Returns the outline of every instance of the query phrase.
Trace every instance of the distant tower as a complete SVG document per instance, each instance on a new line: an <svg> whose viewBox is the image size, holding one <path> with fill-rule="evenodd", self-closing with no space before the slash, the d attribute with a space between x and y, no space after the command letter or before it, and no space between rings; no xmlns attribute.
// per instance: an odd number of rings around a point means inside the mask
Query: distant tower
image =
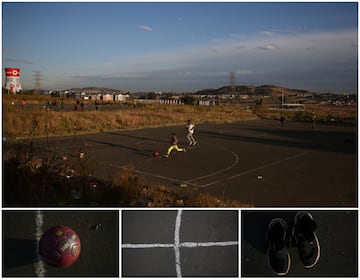
<svg viewBox="0 0 360 280"><path fill-rule="evenodd" d="M230 85L229 83L230 89L230 95L234 96L236 93L235 75L235 72L230 72Z"/></svg>
<svg viewBox="0 0 360 280"><path fill-rule="evenodd" d="M32 71L34 72L35 88L35 94L38 95L39 93L40 88L41 76L41 72L39 71Z"/></svg>
<svg viewBox="0 0 360 280"><path fill-rule="evenodd" d="M20 80L20 68L5 68L6 78L5 84L5 88L10 92L14 93L14 94L21 91L22 90Z"/></svg>

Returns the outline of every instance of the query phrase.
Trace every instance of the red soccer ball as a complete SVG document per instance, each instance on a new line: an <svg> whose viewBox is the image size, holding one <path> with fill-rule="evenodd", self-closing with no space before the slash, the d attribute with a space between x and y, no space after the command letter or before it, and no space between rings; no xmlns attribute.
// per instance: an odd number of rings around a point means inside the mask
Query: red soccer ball
<svg viewBox="0 0 360 280"><path fill-rule="evenodd" d="M159 156L159 152L155 151L153 155L155 156L153 157L158 157Z"/></svg>
<svg viewBox="0 0 360 280"><path fill-rule="evenodd" d="M61 224L60 226L56 226L44 232L39 242L39 253L44 261L49 264L60 267L68 267L76 261L80 255L81 251L81 244L80 239L76 232L70 228Z"/></svg>

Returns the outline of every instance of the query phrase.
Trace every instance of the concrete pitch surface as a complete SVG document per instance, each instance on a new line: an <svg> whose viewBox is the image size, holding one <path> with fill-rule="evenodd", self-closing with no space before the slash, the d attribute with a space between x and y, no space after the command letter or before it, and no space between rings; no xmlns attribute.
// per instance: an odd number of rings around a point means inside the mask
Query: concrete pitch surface
<svg viewBox="0 0 360 280"><path fill-rule="evenodd" d="M45 210L33 211L28 210L16 211L3 210L3 277L35 277L39 276L54 277L119 277L119 215L118 211L97 211L89 210L85 211L75 210L68 211L64 210L50 211ZM57 225L66 225L76 231L80 238L82 247L80 256L69 268L60 268L49 265L40 260L38 253L38 242L43 232L47 229Z"/></svg>
<svg viewBox="0 0 360 280"><path fill-rule="evenodd" d="M206 211L176 210L130 210L122 212L122 277L129 277L238 277L238 211L228 210L217 211L213 210Z"/></svg>
<svg viewBox="0 0 360 280"><path fill-rule="evenodd" d="M50 150L79 157L79 152L84 152L87 159L95 164L95 176L107 178L120 173L122 167L131 165L143 184L174 186L186 185L215 195L239 201L246 205L261 207L357 207L357 132L355 127L319 124L312 130L310 123L287 122L282 128L279 121L257 120L255 121L243 121L230 124L196 124L195 137L199 144L194 147L187 147L185 124L180 126L98 133L96 134L44 139L36 141ZM174 152L167 158L153 156L154 150L164 155L169 145L171 132L177 133L180 142L179 146L187 148L187 153Z"/></svg>

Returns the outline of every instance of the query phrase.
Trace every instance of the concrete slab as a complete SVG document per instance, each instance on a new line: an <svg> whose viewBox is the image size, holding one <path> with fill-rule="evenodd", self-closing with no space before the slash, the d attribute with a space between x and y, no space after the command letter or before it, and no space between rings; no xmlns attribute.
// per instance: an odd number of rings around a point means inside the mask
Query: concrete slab
<svg viewBox="0 0 360 280"><path fill-rule="evenodd" d="M180 277L184 276L195 277L218 277L225 276L238 277L238 210L213 211L163 210L146 210L142 211L136 210L122 210L122 277ZM169 241L169 232L163 228L168 228L172 233L172 240ZM161 228L156 226L162 224ZM131 241L133 243L125 243Z"/></svg>
<svg viewBox="0 0 360 280"><path fill-rule="evenodd" d="M39 276L60 277L119 277L119 215L118 211L95 211L91 210L81 211L76 210L66 211L51 211L43 210L39 211L27 210L17 211L3 210L3 277L35 277ZM67 268L60 268L49 265L40 260L37 251L38 241L37 234L41 235L45 230L59 224L68 226L77 232L80 238L82 246L82 250L80 256L73 265ZM41 220L39 225L37 217L42 214ZM97 224L102 225L96 230Z"/></svg>
<svg viewBox="0 0 360 280"><path fill-rule="evenodd" d="M35 142L50 151L78 156L83 151L89 163L93 165L94 175L105 178L114 177L119 174L124 166L131 166L142 183L146 184L178 187L185 184L225 199L230 198L246 204L261 207L357 207L357 132L355 127L319 124L313 130L310 123L297 123L287 122L283 128L278 121L257 120L218 125L212 124L198 124L195 136L199 144L188 148L186 153L174 152L167 158L153 156L154 150L164 155L169 145L169 139L172 132L177 133L181 146L187 147L186 132L184 126L178 126L114 132L39 140Z"/></svg>

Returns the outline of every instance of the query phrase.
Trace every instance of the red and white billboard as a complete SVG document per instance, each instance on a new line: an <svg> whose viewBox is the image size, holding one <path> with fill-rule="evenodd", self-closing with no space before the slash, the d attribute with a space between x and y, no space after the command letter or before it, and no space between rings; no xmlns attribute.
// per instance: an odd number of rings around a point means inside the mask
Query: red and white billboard
<svg viewBox="0 0 360 280"><path fill-rule="evenodd" d="M20 68L5 68L6 77L5 84L5 88L9 90L14 93L19 92L22 90L20 80Z"/></svg>

